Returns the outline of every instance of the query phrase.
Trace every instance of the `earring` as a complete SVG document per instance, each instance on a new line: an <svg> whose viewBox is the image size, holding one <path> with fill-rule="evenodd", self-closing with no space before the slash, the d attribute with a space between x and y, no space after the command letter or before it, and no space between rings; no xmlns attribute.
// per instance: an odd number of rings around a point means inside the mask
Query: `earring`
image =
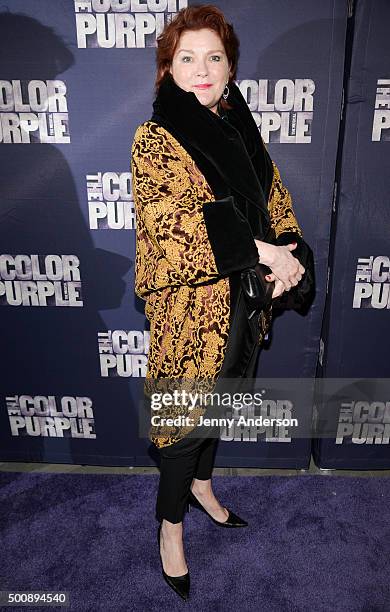
<svg viewBox="0 0 390 612"><path fill-rule="evenodd" d="M225 99L223 100L227 100L227 99L229 95L229 88L227 83L226 83L224 91L222 95L222 97Z"/></svg>

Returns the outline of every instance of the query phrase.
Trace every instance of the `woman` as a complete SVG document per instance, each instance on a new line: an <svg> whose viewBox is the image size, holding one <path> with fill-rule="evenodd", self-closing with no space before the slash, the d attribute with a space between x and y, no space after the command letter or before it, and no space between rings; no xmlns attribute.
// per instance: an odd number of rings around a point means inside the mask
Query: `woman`
<svg viewBox="0 0 390 612"><path fill-rule="evenodd" d="M145 310L151 332L146 389L158 389L158 383L180 379L196 381L254 377L258 352L270 325L272 306L290 292L301 298L305 268L291 252L298 248L304 256L309 252L294 214L289 193L282 184L278 169L268 155L246 102L235 84L239 41L218 7L205 5L183 8L158 38L156 93L153 117L137 128L132 148L132 177L137 219L137 239L135 292L146 301ZM248 524L218 502L212 490L211 477L218 438L211 428L207 437L200 437L194 432L206 408L200 405L191 410L191 420L178 427L160 423L151 426L150 439L159 450L161 461L156 516L160 523L158 534L163 576L170 586L186 600L189 592L189 574L184 554L182 535L182 520L188 502L202 510L218 525L225 527L243 527ZM273 305L250 318L240 279L241 272L260 262L270 267L269 282L274 282ZM183 403L161 410L162 416L189 416L188 406Z"/></svg>

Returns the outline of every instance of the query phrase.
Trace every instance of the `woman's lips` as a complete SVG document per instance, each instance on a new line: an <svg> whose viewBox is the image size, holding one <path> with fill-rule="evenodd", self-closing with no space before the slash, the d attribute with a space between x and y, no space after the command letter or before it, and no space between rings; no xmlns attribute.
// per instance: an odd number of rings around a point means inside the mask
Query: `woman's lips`
<svg viewBox="0 0 390 612"><path fill-rule="evenodd" d="M194 87L201 89L207 89L213 85L209 84L202 84L200 85L195 85Z"/></svg>

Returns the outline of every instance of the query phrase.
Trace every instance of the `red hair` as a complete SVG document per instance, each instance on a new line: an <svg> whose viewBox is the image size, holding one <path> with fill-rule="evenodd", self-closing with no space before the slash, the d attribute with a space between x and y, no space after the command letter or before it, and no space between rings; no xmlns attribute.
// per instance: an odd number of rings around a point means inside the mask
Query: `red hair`
<svg viewBox="0 0 390 612"><path fill-rule="evenodd" d="M157 38L157 51L156 55L157 71L155 85L155 90L157 94L160 85L170 74L170 69L175 51L181 35L185 30L199 30L205 28L212 30L218 35L221 40L225 50L230 67L228 80L233 81L236 77L239 52L239 41L233 29L233 26L226 21L225 17L220 9L212 5L192 5L192 6L181 9L170 23L166 25L163 31ZM221 97L221 106L225 109L230 108L227 102Z"/></svg>

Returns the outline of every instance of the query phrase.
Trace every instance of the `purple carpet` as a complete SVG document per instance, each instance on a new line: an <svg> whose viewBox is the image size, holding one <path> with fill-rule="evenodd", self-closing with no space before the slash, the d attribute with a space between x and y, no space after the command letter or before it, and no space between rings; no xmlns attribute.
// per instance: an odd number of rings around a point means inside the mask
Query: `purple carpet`
<svg viewBox="0 0 390 612"><path fill-rule="evenodd" d="M1 539L0 544L0 590L67 590L70 596L70 610L85 611L170 611L187 609L199 611L332 612L390 612L390 478L325 476L213 477L214 489L220 501L249 522L249 527L240 529L222 529L215 525L202 513L194 508L185 518L185 550L191 577L190 601L184 602L164 583L161 573L156 534L158 523L153 516L158 475L97 475L0 472ZM42 607L18 607L19 610L49 610Z"/></svg>

